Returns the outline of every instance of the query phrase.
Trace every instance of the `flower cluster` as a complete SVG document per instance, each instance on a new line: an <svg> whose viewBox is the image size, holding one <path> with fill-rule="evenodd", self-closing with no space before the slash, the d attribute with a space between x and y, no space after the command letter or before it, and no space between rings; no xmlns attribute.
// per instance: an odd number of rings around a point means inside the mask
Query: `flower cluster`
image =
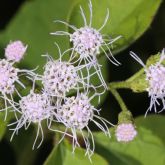
<svg viewBox="0 0 165 165"><path fill-rule="evenodd" d="M86 148L86 154L88 154L89 158L94 152L94 140L93 135L88 125L90 121L94 122L105 134L106 135L110 137L109 129L108 128L106 123L113 125L106 120L98 115L97 114L99 114L99 110L97 110L92 104L91 106L90 100L85 93L79 93L75 98L75 96L67 98L66 99L65 103L58 109L57 110L57 120L64 124L68 130L70 127L73 137L73 152L78 144L79 147L79 143L78 141L76 132L79 131L82 135ZM85 127L86 128L88 133L88 137L86 137L82 131ZM90 142L88 138L90 136L91 136L92 142L92 146L91 148ZM100 120L100 123L98 121L96 120ZM102 122L103 125L101 125ZM95 112L97 113L96 115Z"/></svg>
<svg viewBox="0 0 165 165"><path fill-rule="evenodd" d="M109 12L107 9L107 14L104 23L98 30L92 27L92 4L89 0L90 20L88 25L87 20L82 8L80 7L81 12L84 22L84 27L78 28L65 22L57 21L63 23L73 29L74 33L70 33L62 31L56 31L53 35L69 35L73 47L62 54L60 48L56 43L59 55L59 59L53 59L50 55L46 55L47 61L43 69L44 69L43 74L38 74L33 70L20 69L16 68L14 64L21 61L27 49L27 47L20 41L15 41L8 44L5 50L5 59L0 60L0 90L5 103L5 108L0 111L6 110L5 120L6 119L8 110L14 111L16 119L14 123L8 125L15 127L9 129L14 131L11 137L11 141L16 133L24 126L26 130L32 123L38 126L36 137L33 146L34 150L41 133L41 139L37 147L38 148L42 144L44 137L44 131L41 123L46 120L47 122L47 129L63 134L60 140L61 142L66 135L72 138L73 150L74 151L76 147L80 145L79 139L81 135L86 148L86 155L91 156L94 152L95 147L94 138L89 126L89 122L93 122L106 136L110 136L108 125L115 126L99 115L100 110L96 109L91 103L91 100L96 97L100 97L104 92L108 88L101 72L101 66L98 61L98 54L102 51L112 63L119 66L119 63L113 56L109 46L118 39L120 38L120 36L110 40L106 41L100 31L101 31L108 21L109 16ZM126 124L118 126L116 131L117 141L129 141L133 140L137 133L132 125ZM25 75L32 87L27 95L22 94L16 87L15 84L17 83L24 88L27 88L20 80L20 75ZM92 76L97 76L100 81L100 84L94 85L91 80ZM63 130L56 129L55 124L59 124L59 123L63 125ZM67 52L70 56L68 60L63 60L63 58ZM164 71L159 64L159 74ZM18 95L17 100L13 97L13 93ZM37 87L36 82L37 81L43 86ZM147 75L152 74L152 67ZM100 88L103 88L103 92L98 92ZM151 94L156 90L152 89ZM159 91L160 95L164 91Z"/></svg>
<svg viewBox="0 0 165 165"><path fill-rule="evenodd" d="M89 157L93 154L94 150L94 138L92 133L89 127L89 122L93 122L106 134L104 135L110 136L109 130L107 124L113 125L99 115L99 111L90 102L95 96L99 96L103 93L98 93L95 86L88 81L86 81L87 77L82 77L82 69L85 67L84 64L77 66L74 65L74 62L64 61L62 58L65 53L62 54L60 49L58 45L56 44L59 51L59 59L54 60L50 55L44 55L47 57L47 61L44 67L44 70L42 76L32 71L16 69L13 65L14 58L12 61L4 59L0 61L1 70L2 76L0 80L1 90L4 97L7 101L6 106L6 111L9 107L15 113L16 121L13 123L9 124L9 126L16 126L9 129L14 131L10 139L12 140L15 134L18 134L19 129L23 127L27 130L31 123L37 124L38 126L36 137L33 146L34 150L41 133L41 139L37 147L37 148L42 144L44 137L44 132L42 126L42 121L47 120L47 129L57 132L63 133L64 135L61 139L62 140L65 135L69 136L73 139L73 151L75 150L76 146L80 146L77 132L81 132L86 148L86 153ZM32 87L28 94L24 96L15 88L14 83L17 82L25 88L25 86L20 82L18 74L20 72L24 72L29 81L31 81ZM65 131L62 131L52 128L54 123L61 123L65 127ZM12 96L12 94L15 90L20 98L20 101L15 101ZM35 92L36 86L36 81L40 81L42 85L42 89L37 89L37 92ZM68 94L72 91L76 96L69 97ZM89 98L90 89L95 92ZM85 127L88 133L87 137L83 130ZM89 136L92 140L92 146L90 143ZM10 95L11 99L6 96Z"/></svg>

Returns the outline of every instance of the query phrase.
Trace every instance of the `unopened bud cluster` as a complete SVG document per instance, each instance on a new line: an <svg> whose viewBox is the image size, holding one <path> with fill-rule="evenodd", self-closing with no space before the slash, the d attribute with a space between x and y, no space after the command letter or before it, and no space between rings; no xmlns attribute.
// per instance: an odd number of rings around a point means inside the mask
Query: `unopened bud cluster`
<svg viewBox="0 0 165 165"><path fill-rule="evenodd" d="M129 142L133 140L136 136L137 135L137 131L135 129L134 125L131 123L121 123L123 124L119 124L117 127L116 131L116 135L117 141L122 142Z"/></svg>
<svg viewBox="0 0 165 165"><path fill-rule="evenodd" d="M26 51L27 47L28 46L26 46L20 41L15 41L10 43L9 43L5 49L5 56L8 60L16 62L19 62L23 57Z"/></svg>

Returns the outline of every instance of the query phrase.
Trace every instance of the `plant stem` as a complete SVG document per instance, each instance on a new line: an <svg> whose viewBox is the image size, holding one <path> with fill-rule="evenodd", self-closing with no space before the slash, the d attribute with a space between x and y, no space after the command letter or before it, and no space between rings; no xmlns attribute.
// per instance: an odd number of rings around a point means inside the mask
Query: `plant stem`
<svg viewBox="0 0 165 165"><path fill-rule="evenodd" d="M119 82L113 82L109 84L109 88L118 89L123 88L127 88L125 89L130 88L130 83L126 81L121 81Z"/></svg>
<svg viewBox="0 0 165 165"><path fill-rule="evenodd" d="M115 82L109 83L109 90L113 95L116 99L120 106L123 112L124 111L129 111L127 107L122 98L118 92L117 89L122 89L120 88L127 89L131 89L131 83L139 77L144 73L144 68L143 68L140 70L135 74L131 77L129 78L125 81Z"/></svg>
<svg viewBox="0 0 165 165"><path fill-rule="evenodd" d="M118 92L117 91L117 90L110 87L109 89L118 102L123 112L124 111L128 111L128 109L122 98Z"/></svg>

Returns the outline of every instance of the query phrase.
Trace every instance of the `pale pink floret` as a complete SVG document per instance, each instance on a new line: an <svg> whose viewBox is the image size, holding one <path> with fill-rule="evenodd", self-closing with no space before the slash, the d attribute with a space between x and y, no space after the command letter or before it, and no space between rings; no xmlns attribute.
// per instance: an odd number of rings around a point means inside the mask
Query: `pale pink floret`
<svg viewBox="0 0 165 165"><path fill-rule="evenodd" d="M74 88L77 84L79 79L77 74L76 71L75 67L67 62L64 62L56 60L57 61L49 61L46 63L43 77L43 81L42 82L44 86L44 89L49 95L54 96L61 96L65 95L66 92L69 92L69 90Z"/></svg>
<svg viewBox="0 0 165 165"><path fill-rule="evenodd" d="M82 129L87 126L89 121L92 120L93 120L94 110L93 112L94 107L89 103L89 100L87 96L82 94L80 95L79 95L75 98L74 96L67 98L66 99L65 103L61 108L57 109L57 115L58 115L60 120L69 128Z"/></svg>
<svg viewBox="0 0 165 165"><path fill-rule="evenodd" d="M27 45L25 46L22 42L18 40L19 41L16 41L9 43L5 49L5 56L7 59L7 60L11 61L18 62L22 59L26 51L27 47Z"/></svg>
<svg viewBox="0 0 165 165"><path fill-rule="evenodd" d="M118 125L116 131L116 135L117 141L122 142L129 142L133 140L136 136L137 135L137 131L135 129L134 125L130 123L128 124L123 124L125 123Z"/></svg>
<svg viewBox="0 0 165 165"><path fill-rule="evenodd" d="M52 96L61 97L65 97L67 93L71 90L75 90L77 91L87 88L94 88L93 85L89 85L91 84L84 82L89 80L90 77L86 76L83 77L82 74L82 68L85 66L75 66L73 61L73 63L69 61L63 61L62 58L64 56L65 52L62 54L58 44L56 44L59 50L60 57L58 60L54 60L51 56L47 55L42 55L46 57L47 57L48 60L44 67L44 72L42 77L41 75L41 78L44 90L49 96L54 97ZM100 95L102 94L101 92Z"/></svg>
<svg viewBox="0 0 165 165"><path fill-rule="evenodd" d="M158 63L155 65L151 65L146 71L146 79L148 80L149 84L149 88L147 89L149 93L150 96L154 95L156 96L160 96L158 97L164 96L165 92L164 89L165 91L165 68L162 64Z"/></svg>
<svg viewBox="0 0 165 165"><path fill-rule="evenodd" d="M5 104L5 108L0 110L0 112L2 111L6 111L5 118L6 121L8 109L10 107L15 107L13 101L13 94L16 92L20 97L20 94L17 88L16 84L20 85L22 88L26 88L26 87L20 80L19 76L24 74L25 75L29 78L34 76L36 74L32 72L34 71L30 71L25 69L19 69L14 67L13 65L14 63L5 59L0 59L0 97L4 99ZM9 102L10 106L8 104Z"/></svg>
<svg viewBox="0 0 165 165"><path fill-rule="evenodd" d="M83 27L79 29L78 29L71 35L70 36L70 41L73 42L73 46L75 47L75 51L79 53L81 55L80 58L85 58L89 56L94 56L100 53L100 48L104 42L104 41L101 34L95 29L90 27Z"/></svg>
<svg viewBox="0 0 165 165"><path fill-rule="evenodd" d="M23 114L27 120L28 122L32 122L36 123L41 122L41 121L50 117L52 112L52 108L50 102L50 101L47 96L48 95L42 94L36 94L32 92L27 96L22 97L22 98L19 103L20 104L20 108Z"/></svg>

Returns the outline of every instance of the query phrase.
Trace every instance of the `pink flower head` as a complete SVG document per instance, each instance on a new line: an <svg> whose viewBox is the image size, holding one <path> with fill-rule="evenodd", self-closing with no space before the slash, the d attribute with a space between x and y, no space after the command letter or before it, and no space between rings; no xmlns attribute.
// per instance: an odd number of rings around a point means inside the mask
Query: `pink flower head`
<svg viewBox="0 0 165 165"><path fill-rule="evenodd" d="M93 109L94 107L91 105L87 96L83 94L79 94L75 99L75 96L69 97L71 98L66 98L65 102L62 107L57 110L57 115L58 115L60 120L69 128L82 129L87 126L89 121L93 119L94 112Z"/></svg>
<svg viewBox="0 0 165 165"><path fill-rule="evenodd" d="M163 49L160 55L160 57L159 61L154 64L151 64L148 68L143 62L135 53L131 52L130 51L130 55L144 67L144 70L146 75L146 79L148 83L148 88L146 88L147 93L148 91L148 95L150 98L150 105L145 115L147 115L148 111L151 111L153 108L156 113L158 112L157 107L161 105L162 102L162 108L159 112L163 111L165 108L165 98L164 100L165 94L165 66L161 63L164 61L165 57L165 49Z"/></svg>
<svg viewBox="0 0 165 165"><path fill-rule="evenodd" d="M65 52L62 54L58 44L55 45L58 47L60 58L56 60L55 60L49 55L42 55L48 58L46 59L48 60L44 67L44 71L43 76L41 76L42 83L44 88L44 90L49 96L54 97L52 96L61 97L65 97L68 91L69 92L70 90L74 90L78 91L83 88L84 89L91 87L92 88L93 86L88 83L84 82L86 81L90 78L88 76L84 77L82 75L82 70L83 66L74 66L74 61L73 63L69 61L63 61L62 58L64 56Z"/></svg>
<svg viewBox="0 0 165 165"><path fill-rule="evenodd" d="M42 83L43 83L45 91L48 93L52 96L61 96L65 95L66 92L69 92L69 90L74 88L77 84L79 79L74 66L67 62L63 62L58 60L54 61L50 60L46 63L45 67L43 79Z"/></svg>
<svg viewBox="0 0 165 165"><path fill-rule="evenodd" d="M26 51L27 47L27 44L25 47L24 45L21 41L17 40L19 41L16 41L9 43L5 49L5 56L7 59L7 60L11 61L18 62L22 59Z"/></svg>
<svg viewBox="0 0 165 165"><path fill-rule="evenodd" d="M24 125L27 130L31 123L36 123L34 124L38 125L38 128L35 140L33 144L33 149L34 149L40 133L41 133L41 140L37 148L39 148L43 141L44 137L44 135L42 127L42 122L43 120L47 120L47 122L48 126L52 119L51 119L54 113L54 107L51 106L51 101L48 96L44 93L38 94L34 93L33 88L32 91L26 96L21 97L19 103L15 103L16 107L12 107L21 114L20 118L18 118L16 122L9 124L9 126L17 124L16 125L16 127L9 130L13 130L13 133L11 137L11 141L13 139L14 135L18 133L19 129L21 129Z"/></svg>
<svg viewBox="0 0 165 165"><path fill-rule="evenodd" d="M116 135L117 141L122 142L129 142L133 140L136 136L137 135L137 131L135 129L134 125L130 123L126 123L124 124L125 123L118 125L116 131Z"/></svg>
<svg viewBox="0 0 165 165"><path fill-rule="evenodd" d="M82 61L86 66L85 65L88 74L89 72L89 76L91 76L91 68L95 70L95 76L99 76L98 77L102 85L105 89L108 89L107 85L103 78L103 76L101 70L101 66L98 61L98 53L99 55L102 51L108 59L114 64L116 65L120 65L120 64L114 57L111 51L110 46L111 45L120 38L122 37L120 36L115 37L117 38L112 39L109 37L107 38L103 33L102 35L101 30L104 28L108 21L109 17L109 10L107 10L107 12L106 16L102 25L99 29L94 28L92 25L93 13L92 4L91 0L89 0L89 9L90 13L89 24L85 15L84 11L80 5L80 13L81 13L84 24L83 26L79 28L66 22L58 20L56 21L65 25L72 29L73 31L72 33L64 31L57 31L53 33L50 34L60 36L64 36L63 35L69 36L70 42L71 42L73 46L70 50L72 50L72 52L70 56L70 61L74 61L78 62L78 66L82 64Z"/></svg>
<svg viewBox="0 0 165 165"><path fill-rule="evenodd" d="M95 147L94 142L94 138L92 132L89 127L89 122L93 122L99 129L103 131L106 136L110 136L110 133L107 124L113 125L110 123L105 119L99 116L99 112L101 110L97 110L90 102L92 98L93 97L89 98L88 97L86 93L78 93L76 97L75 96L69 97L65 99L63 105L60 106L62 107L57 108L57 112L56 117L58 121L59 122L63 123L66 127L65 133L69 129L71 130L73 141L73 153L77 146L80 146L78 139L78 134L81 134L85 144L86 149L86 153L90 160L90 157L94 152ZM85 132L83 132L84 127L87 131L87 135L83 133ZM90 136L91 137L92 145L89 140ZM98 115L94 113L94 112L98 113Z"/></svg>

